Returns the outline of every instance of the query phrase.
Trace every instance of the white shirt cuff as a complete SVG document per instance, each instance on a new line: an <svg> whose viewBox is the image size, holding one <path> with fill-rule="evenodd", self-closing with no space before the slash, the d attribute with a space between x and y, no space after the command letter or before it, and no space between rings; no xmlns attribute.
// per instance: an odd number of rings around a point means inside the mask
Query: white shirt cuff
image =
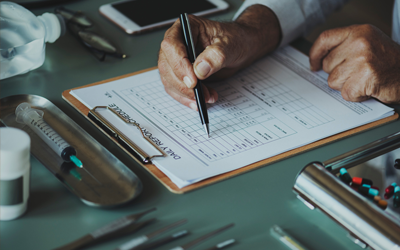
<svg viewBox="0 0 400 250"><path fill-rule="evenodd" d="M246 0L239 9L235 15L233 19L234 20L248 7L255 4L260 4L269 7L275 14L279 20L282 32L282 39L280 45L280 47L286 46L289 43L303 34L305 30L305 18L296 0Z"/></svg>

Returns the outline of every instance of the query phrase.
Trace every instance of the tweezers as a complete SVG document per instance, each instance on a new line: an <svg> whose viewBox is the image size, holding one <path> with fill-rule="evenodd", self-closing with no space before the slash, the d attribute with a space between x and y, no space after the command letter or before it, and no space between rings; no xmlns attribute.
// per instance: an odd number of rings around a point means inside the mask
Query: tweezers
<svg viewBox="0 0 400 250"><path fill-rule="evenodd" d="M175 247L169 250L186 250L196 245L201 243L206 240L234 226L234 222L230 224L225 226L209 233L203 236L188 243L184 245Z"/></svg>
<svg viewBox="0 0 400 250"><path fill-rule="evenodd" d="M157 209L153 208L148 210L141 213L130 215L116 220L76 240L72 242L53 250L72 250L81 248L81 247L107 240L137 231L138 230L154 221L156 219L151 219L140 223L136 223L140 218L150 212L151 212Z"/></svg>

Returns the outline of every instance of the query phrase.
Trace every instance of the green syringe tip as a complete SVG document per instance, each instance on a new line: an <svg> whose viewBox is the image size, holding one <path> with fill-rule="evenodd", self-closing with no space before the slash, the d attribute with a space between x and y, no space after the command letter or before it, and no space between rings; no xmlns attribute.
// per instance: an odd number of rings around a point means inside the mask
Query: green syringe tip
<svg viewBox="0 0 400 250"><path fill-rule="evenodd" d="M70 174L74 176L74 177L80 181L82 180L81 176L78 171L74 168L73 167L70 171Z"/></svg>
<svg viewBox="0 0 400 250"><path fill-rule="evenodd" d="M70 158L71 160L77 167L82 168L83 168L83 164L82 163L75 155L71 155Z"/></svg>

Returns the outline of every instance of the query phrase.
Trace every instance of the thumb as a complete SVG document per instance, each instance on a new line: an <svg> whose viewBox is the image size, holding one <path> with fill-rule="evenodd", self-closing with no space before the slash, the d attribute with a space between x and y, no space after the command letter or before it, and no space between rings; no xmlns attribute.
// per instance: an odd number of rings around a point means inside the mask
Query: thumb
<svg viewBox="0 0 400 250"><path fill-rule="evenodd" d="M234 62L234 58L233 53L227 53L229 46L222 46L216 43L206 47L204 51L198 56L194 64L194 71L198 79L203 80L207 78L221 69L228 66Z"/></svg>

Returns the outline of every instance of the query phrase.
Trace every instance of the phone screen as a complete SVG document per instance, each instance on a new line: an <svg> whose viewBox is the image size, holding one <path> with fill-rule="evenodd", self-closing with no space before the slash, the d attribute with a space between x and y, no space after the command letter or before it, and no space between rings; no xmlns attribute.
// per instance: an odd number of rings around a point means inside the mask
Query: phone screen
<svg viewBox="0 0 400 250"><path fill-rule="evenodd" d="M211 9L217 8L217 6L205 0L197 0L193 1L189 0L134 0L112 4L113 9L114 8L133 21L141 27L161 22L172 19L178 19L180 14L185 13L191 14L204 11Z"/></svg>

